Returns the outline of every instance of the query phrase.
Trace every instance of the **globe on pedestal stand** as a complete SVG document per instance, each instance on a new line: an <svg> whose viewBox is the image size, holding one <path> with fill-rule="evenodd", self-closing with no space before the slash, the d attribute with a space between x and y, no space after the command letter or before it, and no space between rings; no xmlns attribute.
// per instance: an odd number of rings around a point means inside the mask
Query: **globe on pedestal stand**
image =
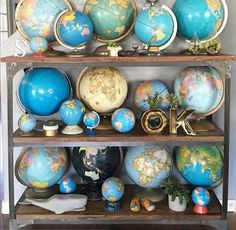
<svg viewBox="0 0 236 230"><path fill-rule="evenodd" d="M86 112L86 113L83 118L83 121L85 125L87 128L87 133L86 131L87 136L95 136L96 134L97 133L93 130L99 125L100 121L100 118L98 114L94 111L90 111L92 112Z"/></svg>
<svg viewBox="0 0 236 230"><path fill-rule="evenodd" d="M192 192L192 199L195 204L194 208L194 212L198 214L207 214L208 212L207 205L209 204L210 200L210 195L207 189L203 187L196 187Z"/></svg>

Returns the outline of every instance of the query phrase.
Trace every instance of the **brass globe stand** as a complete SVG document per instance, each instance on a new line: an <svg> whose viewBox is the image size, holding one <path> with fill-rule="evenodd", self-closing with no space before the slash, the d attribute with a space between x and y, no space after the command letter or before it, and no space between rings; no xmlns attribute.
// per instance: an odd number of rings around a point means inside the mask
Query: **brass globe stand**
<svg viewBox="0 0 236 230"><path fill-rule="evenodd" d="M109 114L100 114L100 121L99 125L94 129L101 130L113 130L113 128L111 122L111 118L112 114L111 113Z"/></svg>
<svg viewBox="0 0 236 230"><path fill-rule="evenodd" d="M143 198L145 198L153 202L163 201L161 200L165 199L166 195L162 189L160 188L145 188L137 187L134 191L134 196L140 199Z"/></svg>

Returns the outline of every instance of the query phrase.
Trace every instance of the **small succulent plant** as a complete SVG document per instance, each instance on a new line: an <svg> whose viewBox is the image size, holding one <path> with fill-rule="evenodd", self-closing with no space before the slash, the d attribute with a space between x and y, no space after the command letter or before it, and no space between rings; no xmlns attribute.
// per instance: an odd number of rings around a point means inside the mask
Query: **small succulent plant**
<svg viewBox="0 0 236 230"><path fill-rule="evenodd" d="M159 93L156 93L153 97L149 95L148 98L144 99L144 102L148 104L149 104L151 110L152 109L156 109L160 102L161 102L161 98Z"/></svg>

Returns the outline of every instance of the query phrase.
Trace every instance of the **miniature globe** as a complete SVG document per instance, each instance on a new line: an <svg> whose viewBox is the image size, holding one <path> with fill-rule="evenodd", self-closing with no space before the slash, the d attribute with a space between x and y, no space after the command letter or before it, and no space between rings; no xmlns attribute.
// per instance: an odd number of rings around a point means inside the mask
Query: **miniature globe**
<svg viewBox="0 0 236 230"><path fill-rule="evenodd" d="M167 7L163 5L159 6L159 4L156 8L156 6L147 8L142 11L141 11L136 20L135 25L135 34L141 42L142 42L147 45L151 46L155 46L159 47L159 50L163 49L169 46L173 41L176 35L177 31L177 24L175 16L171 10Z"/></svg>
<svg viewBox="0 0 236 230"><path fill-rule="evenodd" d="M193 202L197 205L201 206L205 206L209 204L210 200L210 195L207 189L203 187L199 187L195 188L192 192L192 195L191 195Z"/></svg>
<svg viewBox="0 0 236 230"><path fill-rule="evenodd" d="M97 127L100 121L100 117L99 116L96 112L92 111L90 112L86 112L86 113L83 118L83 121L87 128L91 128L89 129L95 128Z"/></svg>
<svg viewBox="0 0 236 230"><path fill-rule="evenodd" d="M65 148L59 147L30 147L24 149L18 158L16 163L15 170L17 179L23 184L30 187L37 189L42 189L50 187L57 183L64 175L68 168L68 160L67 153Z"/></svg>
<svg viewBox="0 0 236 230"><path fill-rule="evenodd" d="M111 177L107 179L103 182L102 189L102 194L104 198L108 201L112 202L116 202L120 200L123 197L124 193L124 185L122 181L119 178Z"/></svg>
<svg viewBox="0 0 236 230"><path fill-rule="evenodd" d="M181 175L185 180L193 185L198 186L215 187L221 183L223 174L223 158L221 150L215 146L195 146L189 147L185 146L175 147L175 158L176 166L178 170Z"/></svg>
<svg viewBox="0 0 236 230"><path fill-rule="evenodd" d="M93 31L93 25L91 19L85 14L79 11L75 11L71 10L70 11L64 12L60 14L56 21L55 26L55 34L57 39L60 44L70 49L73 49L81 46L88 42L92 37Z"/></svg>
<svg viewBox="0 0 236 230"><path fill-rule="evenodd" d="M148 104L148 98L153 99L154 99L158 96L160 96L160 102L156 105L156 109L166 110L169 108L170 104L168 100L169 93L168 90L164 84L157 80L154 80L150 81L145 81L138 86L135 91L134 104L135 102L136 107L140 109L141 111L145 111L151 109L150 104L149 102Z"/></svg>
<svg viewBox="0 0 236 230"><path fill-rule="evenodd" d="M94 27L95 38L102 42L113 41L117 41L122 39L128 35L132 31L137 11L135 1L131 0L114 1L112 0L96 0L98 1L90 0L85 0L84 11L91 19L93 23Z"/></svg>
<svg viewBox="0 0 236 230"><path fill-rule="evenodd" d="M205 66L203 67L188 67L182 71L176 79L174 85L174 90L180 104L183 108L190 109L194 109L196 114L209 115L216 111L220 107L223 102L224 98L224 80L223 80L220 72L216 68L212 67Z"/></svg>
<svg viewBox="0 0 236 230"><path fill-rule="evenodd" d="M102 67L104 68L89 68L84 70L80 75L77 82L76 90L78 98L81 99L88 108L97 112L104 114L112 112L118 108L122 105L127 95L128 87L127 82L124 77L118 69L112 68Z"/></svg>
<svg viewBox="0 0 236 230"><path fill-rule="evenodd" d="M76 189L76 185L74 181L73 179L72 181L72 179L68 177L64 177L62 181L60 183L59 188L61 193L73 193Z"/></svg>
<svg viewBox="0 0 236 230"><path fill-rule="evenodd" d="M33 0L22 0L18 3L15 15L16 13L16 24L18 29L23 36L28 40L32 38L40 36L45 38L49 42L55 42L56 40L54 33L54 27L55 21L58 15L63 11L67 9L71 9L70 3L66 0L60 1L62 0L39 0L41 1Z"/></svg>
<svg viewBox="0 0 236 230"><path fill-rule="evenodd" d="M123 133L131 131L134 128L135 124L135 117L134 113L130 110L125 108L121 108L117 110L113 113L111 120L112 124L112 125L115 130Z"/></svg>
<svg viewBox="0 0 236 230"><path fill-rule="evenodd" d="M204 41L213 39L219 35L223 30L226 24L228 16L228 11L227 6L225 0L176 0L176 1L173 7L173 11L176 16L178 24L178 32L183 38L187 40L198 39Z"/></svg>
<svg viewBox="0 0 236 230"><path fill-rule="evenodd" d="M35 117L31 114L25 114L21 116L18 121L18 125L21 131L22 130L24 132L29 132L33 130L36 126L36 124L37 122Z"/></svg>
<svg viewBox="0 0 236 230"><path fill-rule="evenodd" d="M53 68L35 68L28 71L23 77L20 83L18 88L18 92L19 100L24 109L36 115L45 116L52 115L58 111L62 102L69 98L70 94L70 84L65 74L57 69Z"/></svg>
<svg viewBox="0 0 236 230"><path fill-rule="evenodd" d="M29 46L30 44L30 48L33 52L34 53L42 53L46 52L48 48L48 44L47 40L43 37L32 37L34 38L30 39Z"/></svg>

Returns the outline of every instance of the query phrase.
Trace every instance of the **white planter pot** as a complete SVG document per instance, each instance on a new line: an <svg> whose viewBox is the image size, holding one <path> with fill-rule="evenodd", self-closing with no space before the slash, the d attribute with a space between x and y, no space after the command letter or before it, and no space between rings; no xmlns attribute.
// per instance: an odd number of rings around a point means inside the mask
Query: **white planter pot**
<svg viewBox="0 0 236 230"><path fill-rule="evenodd" d="M186 210L187 204L185 199L184 197L183 204L180 204L179 197L176 197L174 201L172 201L172 198L169 194L168 196L169 208L174 211L178 212L182 212Z"/></svg>

